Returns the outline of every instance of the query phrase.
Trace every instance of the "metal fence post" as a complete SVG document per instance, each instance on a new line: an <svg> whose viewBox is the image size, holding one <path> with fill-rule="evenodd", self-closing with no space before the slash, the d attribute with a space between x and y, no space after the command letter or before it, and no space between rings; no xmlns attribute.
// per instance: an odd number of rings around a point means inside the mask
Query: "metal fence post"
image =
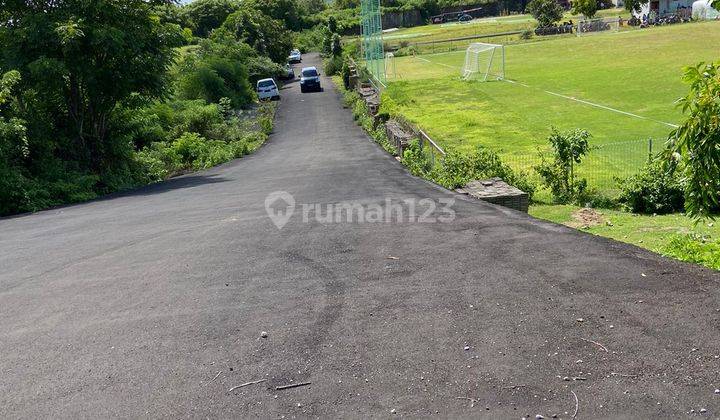
<svg viewBox="0 0 720 420"><path fill-rule="evenodd" d="M651 137L649 140L649 161L652 161L653 155L653 140Z"/></svg>

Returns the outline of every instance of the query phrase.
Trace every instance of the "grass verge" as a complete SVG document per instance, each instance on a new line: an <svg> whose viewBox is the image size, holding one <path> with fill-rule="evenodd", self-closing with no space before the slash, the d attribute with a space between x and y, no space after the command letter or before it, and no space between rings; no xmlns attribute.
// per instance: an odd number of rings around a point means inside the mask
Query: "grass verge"
<svg viewBox="0 0 720 420"><path fill-rule="evenodd" d="M714 222L706 222L695 224L692 220L681 214L661 215L656 216L640 215L620 211L604 210L587 210L580 207L567 205L532 205L529 214L537 218L547 220L582 230L592 234L635 245L671 258L702 265L720 271L720 229Z"/></svg>

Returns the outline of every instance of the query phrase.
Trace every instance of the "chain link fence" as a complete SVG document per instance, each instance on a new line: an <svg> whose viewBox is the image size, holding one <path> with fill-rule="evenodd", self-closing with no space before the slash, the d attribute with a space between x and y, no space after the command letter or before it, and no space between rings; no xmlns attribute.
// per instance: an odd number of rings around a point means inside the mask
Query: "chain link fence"
<svg viewBox="0 0 720 420"><path fill-rule="evenodd" d="M615 196L619 191L619 185L618 181L629 177L638 173L642 168L661 147L662 143L652 139L642 140L614 142L594 146L589 153L585 156L580 164L575 166L575 175L577 179L586 178L589 187L609 196ZM533 169L542 162L541 154L545 154L546 159L552 159L549 150L539 150L534 153L516 153L497 150L503 162L507 164L515 170L524 172L536 182L540 182L539 174Z"/></svg>

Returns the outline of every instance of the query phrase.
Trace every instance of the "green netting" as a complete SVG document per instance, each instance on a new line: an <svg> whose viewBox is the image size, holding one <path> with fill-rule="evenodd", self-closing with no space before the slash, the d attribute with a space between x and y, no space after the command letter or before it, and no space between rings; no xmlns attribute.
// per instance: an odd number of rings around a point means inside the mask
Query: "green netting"
<svg viewBox="0 0 720 420"><path fill-rule="evenodd" d="M382 36L382 24L380 0L361 0L362 47L363 55L367 69L371 73L374 78L382 84L386 83L384 59L384 50Z"/></svg>

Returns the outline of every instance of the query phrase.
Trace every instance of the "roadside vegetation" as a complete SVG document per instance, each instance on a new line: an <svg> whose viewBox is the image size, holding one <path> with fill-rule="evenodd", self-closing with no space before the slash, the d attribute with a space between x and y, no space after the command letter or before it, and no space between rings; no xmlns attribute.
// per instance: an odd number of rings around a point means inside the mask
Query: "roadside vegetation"
<svg viewBox="0 0 720 420"><path fill-rule="evenodd" d="M717 103L720 81L718 65L708 64L718 59L717 54L702 47L695 39L720 36L717 21L656 27L613 35L580 37L551 37L545 42L507 45L506 81L468 82L460 79L465 52L396 57L393 64L396 69L383 93L378 119L402 118L424 129L448 154L433 165L425 151L413 142L400 158L412 173L453 189L470 180L498 176L532 195L531 215L629 243L675 258L720 270L720 238L713 219L720 208L720 154L716 151L720 140ZM600 16L612 11L593 10L592 4L577 3L575 12ZM434 26L395 31L390 36L419 33ZM553 10L548 25L568 16ZM495 23L511 18L496 18Z"/></svg>
<svg viewBox="0 0 720 420"><path fill-rule="evenodd" d="M263 143L272 129L274 104L258 104L253 83L260 78L282 75L293 36L285 27L300 28L295 16L274 1L237 2L214 0L199 0L183 7L160 0L96 1L90 5L74 2L8 2L0 12L0 103L0 215L37 211L52 206L83 201L111 192L129 189L194 170L207 168L252 152Z"/></svg>
<svg viewBox="0 0 720 420"><path fill-rule="evenodd" d="M604 209L592 209L570 205L557 205L537 204L530 207L530 215L574 228L593 234L632 244L666 256L720 270L720 229L714 221L704 221L696 224L694 220L681 213L663 215L637 214L624 211Z"/></svg>

